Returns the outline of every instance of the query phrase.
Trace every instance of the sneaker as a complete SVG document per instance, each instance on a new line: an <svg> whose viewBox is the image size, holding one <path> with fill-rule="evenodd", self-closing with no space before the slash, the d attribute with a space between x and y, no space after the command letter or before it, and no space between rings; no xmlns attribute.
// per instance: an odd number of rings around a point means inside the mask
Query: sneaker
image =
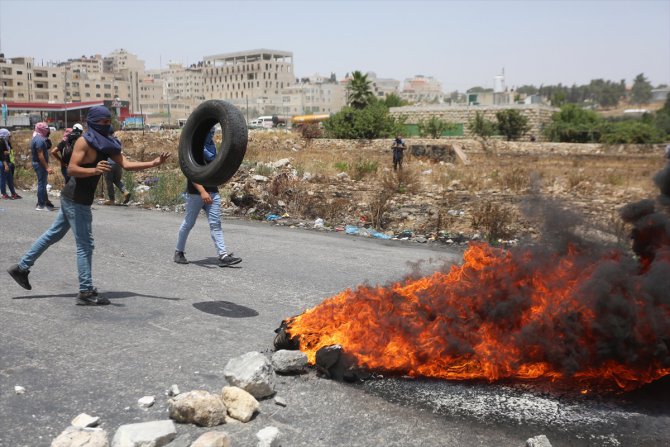
<svg viewBox="0 0 670 447"><path fill-rule="evenodd" d="M2 194L2 199L11 199L11 197L6 194Z"/></svg>
<svg viewBox="0 0 670 447"><path fill-rule="evenodd" d="M28 279L28 276L30 272L29 270L23 270L16 264L11 266L7 271L10 275L19 285L25 289L30 290L32 289Z"/></svg>
<svg viewBox="0 0 670 447"><path fill-rule="evenodd" d="M225 267L232 266L238 264L242 261L242 260L243 259L232 256L232 252L231 254L225 254L220 256L219 259L219 267Z"/></svg>
<svg viewBox="0 0 670 447"><path fill-rule="evenodd" d="M130 192L125 192L124 195L124 199L122 203L125 205L129 203L131 196Z"/></svg>
<svg viewBox="0 0 670 447"><path fill-rule="evenodd" d="M23 198L19 195L15 193L13 194L12 194L11 198L14 199L21 199Z"/></svg>
<svg viewBox="0 0 670 447"><path fill-rule="evenodd" d="M182 264L187 264L189 263L187 259L185 258L184 253L183 251L175 251L175 253L173 259L175 263Z"/></svg>
<svg viewBox="0 0 670 447"><path fill-rule="evenodd" d="M80 291L77 296L76 303L78 305L107 305L111 303L107 298L98 295L97 289L93 289L88 291Z"/></svg>
<svg viewBox="0 0 670 447"><path fill-rule="evenodd" d="M48 209L44 206L37 205L35 209L35 210L40 211L44 211Z"/></svg>
<svg viewBox="0 0 670 447"><path fill-rule="evenodd" d="M50 211L54 211L55 210L55 206L49 200L46 204L46 209Z"/></svg>
<svg viewBox="0 0 670 447"><path fill-rule="evenodd" d="M102 203L104 204L102 205L111 206L115 205L115 201L113 200L107 200Z"/></svg>

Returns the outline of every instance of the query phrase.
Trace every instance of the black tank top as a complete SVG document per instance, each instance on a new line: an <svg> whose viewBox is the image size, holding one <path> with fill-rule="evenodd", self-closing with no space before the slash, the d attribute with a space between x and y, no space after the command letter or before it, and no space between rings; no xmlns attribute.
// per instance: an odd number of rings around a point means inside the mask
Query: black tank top
<svg viewBox="0 0 670 447"><path fill-rule="evenodd" d="M94 176L79 178L71 177L61 192L61 195L79 204L90 205L93 203L95 192L101 175L96 175ZM107 155L96 150L96 158L94 162L81 165L84 168L95 168L100 161L109 159Z"/></svg>

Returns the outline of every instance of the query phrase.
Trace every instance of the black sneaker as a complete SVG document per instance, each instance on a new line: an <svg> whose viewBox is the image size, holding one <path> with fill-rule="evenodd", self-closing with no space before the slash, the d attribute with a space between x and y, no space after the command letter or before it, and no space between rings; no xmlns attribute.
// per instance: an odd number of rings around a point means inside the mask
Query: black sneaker
<svg viewBox="0 0 670 447"><path fill-rule="evenodd" d="M184 253L185 252L179 251L175 251L175 253L173 259L175 263L182 264L187 264L189 263L187 259L185 258Z"/></svg>
<svg viewBox="0 0 670 447"><path fill-rule="evenodd" d="M109 305L110 301L106 298L98 295L97 289L93 289L88 291L78 293L76 303L78 305Z"/></svg>
<svg viewBox="0 0 670 447"><path fill-rule="evenodd" d="M27 290L31 290L31 286L28 279L28 276L30 272L29 270L23 270L16 264L7 269L7 271L14 280L22 287Z"/></svg>
<svg viewBox="0 0 670 447"><path fill-rule="evenodd" d="M125 205L129 203L131 197L131 193L129 192L125 192L124 195L124 199L122 203Z"/></svg>
<svg viewBox="0 0 670 447"><path fill-rule="evenodd" d="M219 257L219 264L218 262L219 267L225 267L232 266L238 264L242 261L242 260L243 259L232 256L232 252L231 254L225 254Z"/></svg>

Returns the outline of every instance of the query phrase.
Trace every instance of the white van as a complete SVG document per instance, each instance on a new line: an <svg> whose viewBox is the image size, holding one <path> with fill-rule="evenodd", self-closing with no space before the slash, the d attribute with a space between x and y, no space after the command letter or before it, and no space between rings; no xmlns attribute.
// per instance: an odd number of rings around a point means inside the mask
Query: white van
<svg viewBox="0 0 670 447"><path fill-rule="evenodd" d="M272 128L274 127L273 122L273 117L271 116L261 116L253 120L257 122L258 127L268 128Z"/></svg>

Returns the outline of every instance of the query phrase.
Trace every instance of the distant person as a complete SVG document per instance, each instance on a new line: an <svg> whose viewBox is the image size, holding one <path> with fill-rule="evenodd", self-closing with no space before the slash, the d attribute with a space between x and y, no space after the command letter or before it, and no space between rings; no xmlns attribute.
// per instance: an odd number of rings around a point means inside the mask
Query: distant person
<svg viewBox="0 0 670 447"><path fill-rule="evenodd" d="M3 199L22 199L15 191L14 184L14 173L15 171L14 156L13 150L11 144L11 132L4 128L0 130L0 190ZM7 195L7 187L8 187L11 195Z"/></svg>
<svg viewBox="0 0 670 447"><path fill-rule="evenodd" d="M393 168L395 172L398 168L402 169L402 164L405 150L406 146L400 135L397 135L392 146L393 152Z"/></svg>
<svg viewBox="0 0 670 447"><path fill-rule="evenodd" d="M127 189L122 179L123 173L121 166L110 159L109 161L110 170L104 173L104 176L107 193L107 200L103 203L106 205L115 205L115 198L114 185L118 188L123 195L123 205L127 204L130 200L131 194Z"/></svg>
<svg viewBox="0 0 670 447"><path fill-rule="evenodd" d="M206 187L187 179L187 195L184 219L179 230L175 253L173 259L177 264L189 264L184 253L187 239L191 229L192 229L201 210L204 210L209 222L210 232L217 254L219 267L226 267L238 264L243 260L227 252L222 229L220 212L221 208L221 199L216 186ZM203 150L205 162L210 162L216 157L216 147L213 140L215 129L212 128L206 138Z"/></svg>
<svg viewBox="0 0 670 447"><path fill-rule="evenodd" d="M36 124L30 145L32 161L32 166L36 173L37 177L37 201L36 210L41 211L46 210L53 211L56 207L49 201L47 193L47 182L49 174L53 174L53 170L49 167L49 150L52 145L50 138L50 131L49 126L44 122L40 122Z"/></svg>
<svg viewBox="0 0 670 447"><path fill-rule="evenodd" d="M58 160L61 166L61 172L64 178L64 185L68 182L70 177L67 173L67 167L72 154L73 148L76 141L83 133L83 126L78 123L71 128L67 128L61 141L58 145L51 150L51 155Z"/></svg>
<svg viewBox="0 0 670 447"><path fill-rule="evenodd" d="M165 151L160 156L149 162L131 162L123 156L121 142L112 135L111 114L104 106L93 106L87 116L87 132L76 141L71 159L68 165L68 174L72 177L61 192L61 209L51 227L38 238L17 264L13 265L7 270L10 275L21 287L30 290L31 286L28 277L31 268L44 251L64 237L72 227L76 244L79 291L76 301L76 305L105 305L110 303L108 299L98 294L98 290L93 286L92 271L93 240L91 207L101 174L110 170L107 160L111 158L126 170L141 170L162 165L171 156Z"/></svg>

